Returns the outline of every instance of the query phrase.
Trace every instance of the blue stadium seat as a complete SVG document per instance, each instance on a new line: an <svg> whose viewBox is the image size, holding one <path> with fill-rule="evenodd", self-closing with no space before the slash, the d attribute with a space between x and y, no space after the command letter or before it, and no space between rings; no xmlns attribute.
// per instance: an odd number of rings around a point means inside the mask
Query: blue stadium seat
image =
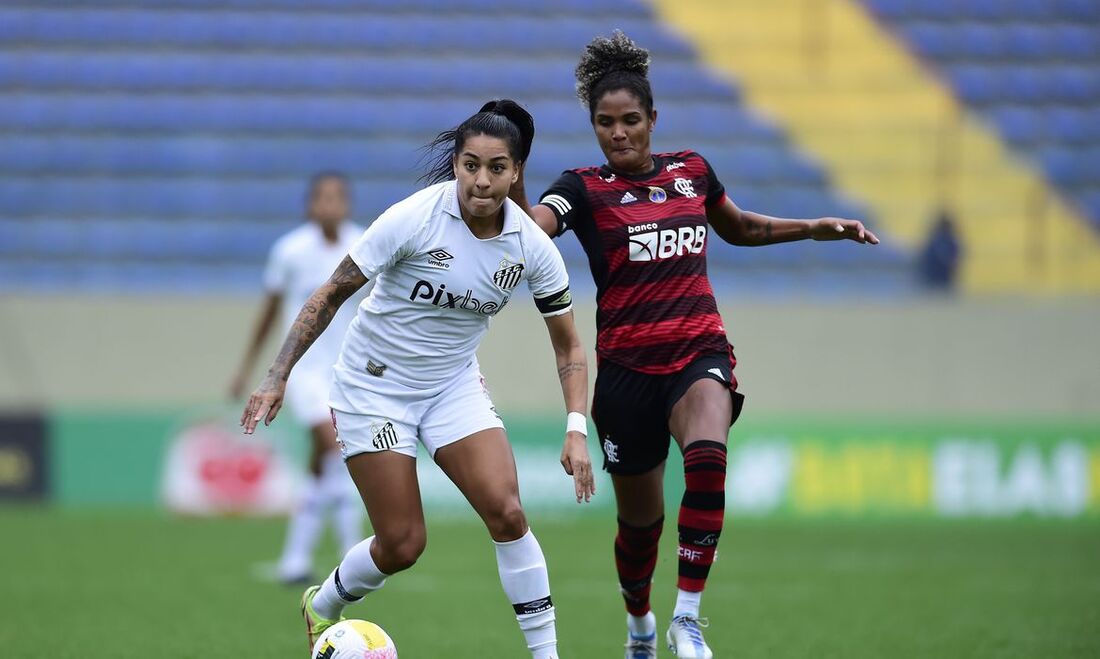
<svg viewBox="0 0 1100 659"><path fill-rule="evenodd" d="M181 11L153 12L130 9L105 9L45 12L0 7L0 42L88 45L207 48L270 48L282 50L313 50L353 49L380 53L450 51L457 49L487 49L482 30L485 18L474 15L437 17L432 14L368 14L283 12ZM518 15L496 21L494 38L488 45L490 51L549 51L573 55L597 33L620 28L639 43L666 57L688 57L692 54L686 43L649 21L631 18L610 20L599 30L592 21L568 17L534 17Z"/></svg>
<svg viewBox="0 0 1100 659"><path fill-rule="evenodd" d="M406 11L450 13L463 12L483 15L487 12L500 12L499 0L403 0L399 5L390 0L310 0L311 10L367 11L378 14ZM589 0L563 0L553 3L547 3L540 0L510 0L506 9L519 14L588 14L596 16L625 15L644 18L652 16L652 9L647 3L636 0L604 0L594 3ZM289 9L302 9L301 0L112 0L112 6L160 10L186 8L269 10L274 8ZM61 7L66 9L99 7L103 4L98 0L35 0L39 7Z"/></svg>
<svg viewBox="0 0 1100 659"><path fill-rule="evenodd" d="M34 54L0 60L0 86L48 90L65 89L96 91L196 91L296 93L334 91L377 94L422 94L430 92L466 96L495 97L513 95L523 98L568 97L574 93L573 59L534 58L489 59L455 58L444 67L434 58L391 58L344 56L306 56L239 54L230 55L197 53L150 55L141 59L113 53L57 54ZM656 94L670 97L683 95L729 101L734 100L735 91L692 63L671 61L653 66L651 78Z"/></svg>
<svg viewBox="0 0 1100 659"><path fill-rule="evenodd" d="M585 110L574 100L573 68L583 43L618 26L655 53L651 76L661 116L653 142L656 150L700 149L740 204L779 214L858 214L864 212L831 192L822 168L800 156L777 127L742 106L736 83L720 79L699 64L683 40L654 20L650 6L637 0L566 1L426 0L312 0L308 8L295 0L112 0L109 6L87 1L43 0L0 9L0 200L0 285L131 291L255 290L262 262L272 241L302 217L304 179L316 169L341 168L353 176L356 218L367 221L417 188L419 147L440 130L454 126L490 97L512 96L535 114L538 139L528 167L528 193L536 198L564 169L603 162ZM767 257L777 271L848 262L847 256L825 250L804 253L798 248ZM573 265L586 261L575 239L558 244ZM495 36L487 50L482 27L490 17ZM724 258L717 253L710 263L722 268Z"/></svg>
<svg viewBox="0 0 1100 659"><path fill-rule="evenodd" d="M955 35L954 43L956 47L952 54L957 58L965 58L975 60L994 60L1003 56L1015 47L1009 40L1002 30L979 23L967 23L957 27L952 26L945 28Z"/></svg>
<svg viewBox="0 0 1100 659"><path fill-rule="evenodd" d="M927 22L913 22L903 26L902 30L907 39L921 55L935 59L952 59L958 51L957 33L949 27L945 29L944 24Z"/></svg>

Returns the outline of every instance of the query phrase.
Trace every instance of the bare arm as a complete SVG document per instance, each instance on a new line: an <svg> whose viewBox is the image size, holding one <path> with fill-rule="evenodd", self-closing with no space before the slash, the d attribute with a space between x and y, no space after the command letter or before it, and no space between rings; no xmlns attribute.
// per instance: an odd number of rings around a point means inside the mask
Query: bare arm
<svg viewBox="0 0 1100 659"><path fill-rule="evenodd" d="M810 220L778 218L740 209L727 197L723 202L706 210L708 222L723 240L731 244L743 246L760 246L807 239L822 240L835 240L848 239L861 243L878 244L878 238L859 221L829 217Z"/></svg>
<svg viewBox="0 0 1100 659"><path fill-rule="evenodd" d="M512 184L509 193L509 198L523 209L529 216L533 218L540 228L552 238L558 234L558 221L552 210L545 205L539 204L530 206L525 189L524 177L525 165L520 166L516 182Z"/></svg>
<svg viewBox="0 0 1100 659"><path fill-rule="evenodd" d="M265 343L276 318L280 311L283 299L281 294L269 292L266 296L255 324L251 339L239 368L230 385L230 397L237 399L243 394L245 384Z"/></svg>
<svg viewBox="0 0 1100 659"><path fill-rule="evenodd" d="M573 312L545 318L554 352L560 381L567 412L576 412L583 415L587 406L588 392L588 372L586 355L576 330ZM578 502L588 501L596 491L586 436L577 432L567 432L561 458L561 462L567 474L574 475L575 492Z"/></svg>
<svg viewBox="0 0 1100 659"><path fill-rule="evenodd" d="M291 327L281 349L261 384L251 396L240 421L246 434L250 434L262 419L266 426L274 420L281 406L286 382L294 365L323 332L344 302L367 283L367 279L350 257L345 257L325 284L318 288L306 302Z"/></svg>

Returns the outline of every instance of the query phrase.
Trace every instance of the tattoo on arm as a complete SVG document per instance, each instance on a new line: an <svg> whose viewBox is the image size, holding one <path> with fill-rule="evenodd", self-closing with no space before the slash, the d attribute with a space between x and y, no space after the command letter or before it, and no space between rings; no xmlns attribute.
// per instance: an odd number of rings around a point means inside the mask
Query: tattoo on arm
<svg viewBox="0 0 1100 659"><path fill-rule="evenodd" d="M315 291L305 304L292 325L285 341L269 372L283 381L287 379L293 366L324 331L330 323L342 304L365 284L367 280L359 268L350 257L345 257L328 281Z"/></svg>
<svg viewBox="0 0 1100 659"><path fill-rule="evenodd" d="M569 362L558 369L559 380L563 381L572 374L578 372L584 372L586 368L585 364L581 362Z"/></svg>
<svg viewBox="0 0 1100 659"><path fill-rule="evenodd" d="M771 243L773 235L773 221L769 219L767 220L757 217L750 217L747 212L742 211L741 219L742 227L742 234L744 238L744 244L749 245L763 245Z"/></svg>

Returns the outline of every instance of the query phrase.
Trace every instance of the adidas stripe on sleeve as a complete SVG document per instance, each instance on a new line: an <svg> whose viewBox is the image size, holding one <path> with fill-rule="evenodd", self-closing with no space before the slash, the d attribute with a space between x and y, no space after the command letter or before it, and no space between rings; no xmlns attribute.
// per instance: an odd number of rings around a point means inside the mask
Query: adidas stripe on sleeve
<svg viewBox="0 0 1100 659"><path fill-rule="evenodd" d="M539 203L551 209L558 221L558 228L555 237L574 227L575 222L587 214L587 204L584 184L576 173L566 170L542 196Z"/></svg>

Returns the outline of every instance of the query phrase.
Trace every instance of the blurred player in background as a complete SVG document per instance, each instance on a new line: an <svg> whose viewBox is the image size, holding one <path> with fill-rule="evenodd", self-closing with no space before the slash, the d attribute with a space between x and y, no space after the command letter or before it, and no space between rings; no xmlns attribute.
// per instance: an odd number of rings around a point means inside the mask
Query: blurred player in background
<svg viewBox="0 0 1100 659"><path fill-rule="evenodd" d="M785 220L742 210L731 201L706 160L694 151L652 154L650 140L657 116L648 79L649 54L618 31L611 39L599 37L589 44L576 70L578 94L585 106L607 164L564 172L533 208L528 207L521 174L511 194L548 234L555 237L572 228L586 251L597 287L597 373L592 412L615 491L619 523L614 555L628 612L627 659L656 657L656 620L650 608L650 589L664 517L663 479L671 432L683 454L686 487L679 512L678 595L665 639L677 657L712 658L701 632L700 601L723 526L727 435L743 404L732 372L735 362L706 272L705 249L708 224L723 239L735 245L763 245L803 239L879 242L860 222L839 219Z"/></svg>
<svg viewBox="0 0 1100 659"><path fill-rule="evenodd" d="M560 463L573 476L577 501L587 500L594 491L590 459L586 443L587 361L574 324L566 268L551 240L507 195L535 135L531 116L511 100L492 101L453 130L441 133L433 144L437 158L425 177L432 185L387 209L356 242L333 274L303 305L271 370L250 399L241 420L246 433L276 417L284 394L284 383L296 361L322 333L347 299L372 279L377 283L370 297L361 304L341 350L329 399L346 463L366 506L375 535L352 548L325 581L303 593L302 608L311 647L319 634L339 620L344 607L381 588L389 576L412 566L426 547L426 529L416 470L417 443L421 443L481 516L494 543L501 582L534 659L557 658L555 615L544 554L528 525L520 500L515 462L508 440L481 376L476 352L492 317L507 304L519 283L525 280L548 327L568 417Z"/></svg>
<svg viewBox="0 0 1100 659"><path fill-rule="evenodd" d="M286 399L292 413L310 433L309 475L300 501L289 522L283 553L277 567L277 578L289 584L307 583L312 580L313 553L325 526L325 516L330 514L339 541L345 552L362 539L362 510L357 493L342 463L328 405L328 395L332 374L346 330L354 316L354 305L349 305L332 320L330 328L301 359L287 384ZM231 386L231 394L236 400L241 397L256 361L281 310L283 332L289 329L301 307L317 287L323 284L365 229L350 221L350 185L345 175L334 172L321 172L311 179L307 195L307 222L281 237L272 247L264 274L265 297L251 341ZM367 293L365 289L356 295L360 300Z"/></svg>

